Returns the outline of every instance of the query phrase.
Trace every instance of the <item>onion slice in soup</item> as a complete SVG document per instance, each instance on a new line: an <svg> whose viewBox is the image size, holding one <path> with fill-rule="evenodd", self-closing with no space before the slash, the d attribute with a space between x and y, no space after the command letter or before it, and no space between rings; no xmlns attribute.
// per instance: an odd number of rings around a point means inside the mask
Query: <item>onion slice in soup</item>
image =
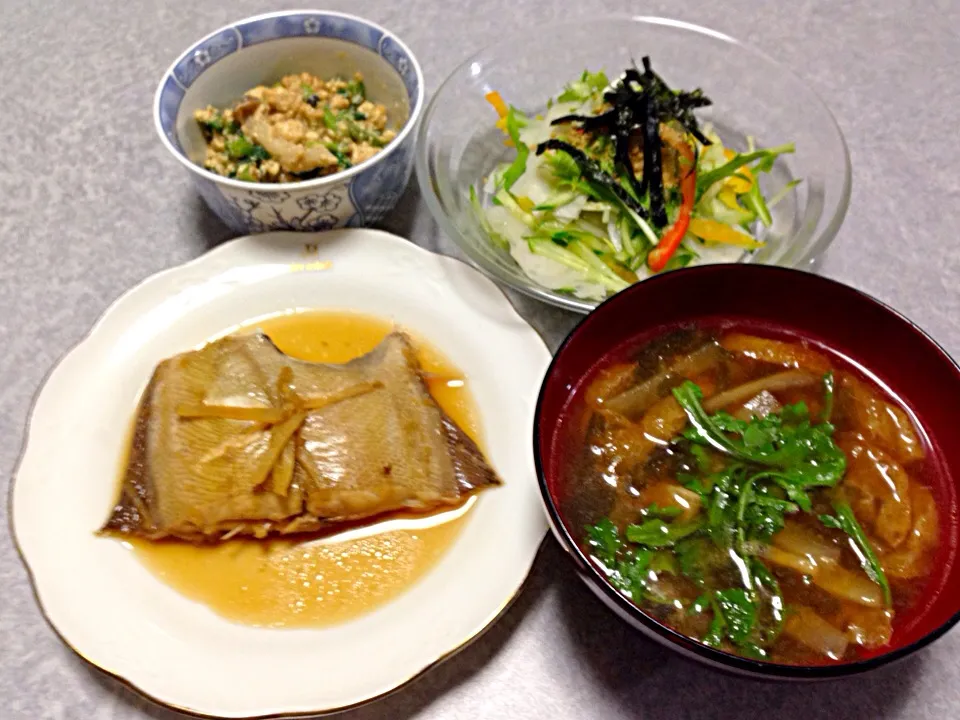
<svg viewBox="0 0 960 720"><path fill-rule="evenodd" d="M794 606L788 615L784 627L784 633L816 652L835 660L840 660L846 653L849 643L845 634L831 624L810 608L805 606Z"/></svg>
<svg viewBox="0 0 960 720"><path fill-rule="evenodd" d="M868 607L881 608L884 603L882 591L879 586L862 573L849 571L835 562L818 560L809 555L800 555L785 551L775 546L771 545L763 548L761 556L770 563L789 569L809 577L816 586L837 598Z"/></svg>
<svg viewBox="0 0 960 720"><path fill-rule="evenodd" d="M841 548L831 544L796 522L787 522L782 530L773 536L772 543L779 548L799 556L812 558L818 562L838 562L841 555Z"/></svg>
<svg viewBox="0 0 960 720"><path fill-rule="evenodd" d="M702 374L719 365L724 357L723 350L715 343L709 343L673 361L667 369L623 391L619 394L605 401L604 406L610 410L632 418L638 417L654 404L664 392L681 383L684 378Z"/></svg>
<svg viewBox="0 0 960 720"><path fill-rule="evenodd" d="M833 563L824 563L819 565L817 570L812 576L814 584L837 598L867 607L876 608L882 608L884 604L884 599L881 587L871 580L862 572L853 572Z"/></svg>
<svg viewBox="0 0 960 720"><path fill-rule="evenodd" d="M676 520L678 522L687 522L695 517L699 513L701 506L701 499L700 495L676 483L664 481L648 485L641 493L640 499L644 506L655 504L661 508L676 508L681 511Z"/></svg>
<svg viewBox="0 0 960 720"><path fill-rule="evenodd" d="M813 576L818 567L818 562L812 557L799 555L785 551L777 547L770 545L763 545L761 555L766 560L773 564L793 570L803 575Z"/></svg>
<svg viewBox="0 0 960 720"><path fill-rule="evenodd" d="M766 376L749 382L717 394L702 403L703 408L710 414L733 404L743 403L764 391L771 393L818 384L821 380L818 376L800 370L791 370Z"/></svg>

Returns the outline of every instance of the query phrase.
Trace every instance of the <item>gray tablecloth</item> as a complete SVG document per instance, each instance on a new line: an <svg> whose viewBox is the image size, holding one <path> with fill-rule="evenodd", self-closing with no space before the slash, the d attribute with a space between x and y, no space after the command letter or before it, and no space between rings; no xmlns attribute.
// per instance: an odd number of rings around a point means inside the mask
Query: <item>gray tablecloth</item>
<svg viewBox="0 0 960 720"><path fill-rule="evenodd" d="M1 0L0 5L0 241L3 253L0 265L0 458L4 489L15 464L30 402L47 371L122 291L158 270L187 261L231 235L202 205L183 172L155 137L150 110L156 81L173 58L198 37L233 19L284 7L264 2L57 0L35 3ZM419 55L430 92L466 54L519 27L535 33L542 22L613 11L675 16L738 36L794 68L825 98L848 136L854 169L854 197L845 223L822 271L871 292L909 315L955 355L960 354L960 187L957 115L960 110L960 4L954 0L890 0L759 2L745 0L654 2L519 0L406 0L402 2L333 0L322 5L367 16L396 31ZM729 678L692 665L628 630L578 584L553 540L546 541L520 600L493 629L473 645L398 694L348 715L352 718L779 718L960 718L960 630L900 664L849 681L811 686L768 685ZM30 585L8 534L0 531L0 716L7 720L177 717L175 713L152 706L91 668L60 643L38 612ZM439 233L412 182L399 207L382 226L433 249L456 252ZM554 348L577 317L515 297L525 315Z"/></svg>

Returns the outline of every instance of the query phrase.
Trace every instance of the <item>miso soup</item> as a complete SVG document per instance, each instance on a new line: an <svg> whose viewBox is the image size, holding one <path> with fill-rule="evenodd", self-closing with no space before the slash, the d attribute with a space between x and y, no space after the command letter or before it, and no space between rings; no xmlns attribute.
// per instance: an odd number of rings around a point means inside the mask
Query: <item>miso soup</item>
<svg viewBox="0 0 960 720"><path fill-rule="evenodd" d="M918 608L934 566L941 537L933 469L925 442L909 413L878 385L836 353L811 342L731 322L673 330L607 360L581 385L567 418L560 509L585 553L606 575L612 586L651 616L679 632L723 651L771 662L804 665L851 661L886 648L899 624Z"/></svg>

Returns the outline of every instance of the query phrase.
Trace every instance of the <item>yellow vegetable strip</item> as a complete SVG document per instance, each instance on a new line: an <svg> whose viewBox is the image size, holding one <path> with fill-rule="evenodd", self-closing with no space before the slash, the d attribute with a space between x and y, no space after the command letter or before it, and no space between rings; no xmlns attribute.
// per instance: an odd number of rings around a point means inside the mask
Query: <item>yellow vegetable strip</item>
<svg viewBox="0 0 960 720"><path fill-rule="evenodd" d="M496 123L496 127L502 131L506 132L506 120L509 110L507 105L497 91L491 91L485 95L485 99L492 105L498 114L499 118ZM511 141L507 140L504 144L512 145Z"/></svg>
<svg viewBox="0 0 960 720"><path fill-rule="evenodd" d="M525 196L517 196L516 199L517 204L526 212L532 212L535 206L535 204L529 197Z"/></svg>
<svg viewBox="0 0 960 720"><path fill-rule="evenodd" d="M485 95L485 98L494 108L502 119L508 114L508 108L498 91L491 91Z"/></svg>
<svg viewBox="0 0 960 720"><path fill-rule="evenodd" d="M739 211L745 211L738 201L736 193L730 189L725 188L718 193L717 198L726 206L731 209Z"/></svg>
<svg viewBox="0 0 960 720"><path fill-rule="evenodd" d="M713 220L701 218L691 218L689 226L689 232L701 239L710 242L730 245L747 249L756 249L764 246L763 242L759 241L744 233L739 231L724 223Z"/></svg>
<svg viewBox="0 0 960 720"><path fill-rule="evenodd" d="M742 194L750 190L754 181L754 176L748 167L744 166L724 181L725 186L732 190L737 194ZM724 154L728 161L736 157L737 153L729 149L725 149Z"/></svg>

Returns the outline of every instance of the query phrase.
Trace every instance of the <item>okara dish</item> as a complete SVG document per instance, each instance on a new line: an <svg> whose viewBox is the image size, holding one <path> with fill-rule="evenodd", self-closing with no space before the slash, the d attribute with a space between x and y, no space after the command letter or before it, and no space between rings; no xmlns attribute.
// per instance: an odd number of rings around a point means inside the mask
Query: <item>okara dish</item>
<svg viewBox="0 0 960 720"><path fill-rule="evenodd" d="M281 230L302 231L364 226L377 221L394 206L402 193L412 168L412 135L423 101L422 73L414 56L393 33L366 20L341 13L308 10L277 12L239 20L209 34L185 50L162 77L154 102L154 121L162 143L185 168L207 204L220 219L239 234Z"/></svg>
<svg viewBox="0 0 960 720"><path fill-rule="evenodd" d="M362 74L356 73L349 82L341 78L325 80L308 73L286 75L272 86L259 86L247 91L242 99L229 108L219 109L209 106L194 113L208 144L203 167L222 176L250 182L273 183L297 182L327 175L349 168L372 157L396 136L396 131L387 128L388 118L385 106L368 101Z"/></svg>
<svg viewBox="0 0 960 720"><path fill-rule="evenodd" d="M546 113L531 118L504 102L497 91L486 96L501 117L497 124L508 136L507 143L517 149L514 159L497 167L480 185L491 205L482 208L476 188L471 188L471 198L488 237L507 251L530 278L545 287L586 299L598 300L652 274L689 265L738 261L764 246L764 232L774 224L771 211L800 181L790 181L768 198L761 189L758 175L770 171L779 155L793 152L793 144L758 150L749 136L743 152L725 148L718 134L709 126L700 127L693 112L712 104L700 88L689 92L671 89L652 68L649 58L643 57L643 70L631 66L611 82L603 72L586 72L547 103Z"/></svg>
<svg viewBox="0 0 960 720"><path fill-rule="evenodd" d="M723 322L673 330L609 357L584 388L581 402L570 411L561 507L584 550L620 592L661 622L712 647L756 659L803 666L852 660L888 648L894 628L909 623L923 601L940 541L939 510L931 485L936 468L905 409L838 355L799 339L776 339L769 329Z"/></svg>

